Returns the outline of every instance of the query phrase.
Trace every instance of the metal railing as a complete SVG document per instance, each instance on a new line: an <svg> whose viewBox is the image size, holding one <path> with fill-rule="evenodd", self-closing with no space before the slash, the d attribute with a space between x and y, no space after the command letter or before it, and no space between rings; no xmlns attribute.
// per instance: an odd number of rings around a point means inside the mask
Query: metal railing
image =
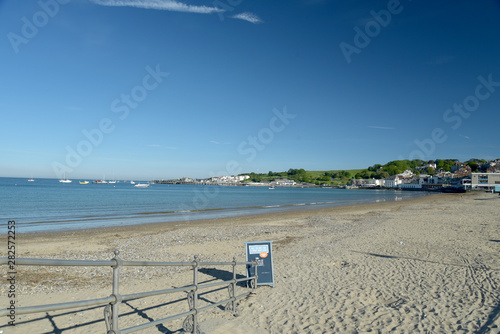
<svg viewBox="0 0 500 334"><path fill-rule="evenodd" d="M225 304L225 310L236 313L236 302L254 292L257 286L257 262L237 262L233 256L233 262L201 262L196 255L193 262L161 262L139 261L125 261L119 258L119 251L114 250L115 256L110 260L93 261L85 260L44 259L28 258L17 258L15 262L16 266L21 265L44 266L111 266L113 271L112 280L112 294L107 297L95 299L61 303L22 307L16 308L16 315L55 311L74 308L104 306L104 320L106 324L107 334L122 334L131 333L177 319L184 318L183 331L194 333L201 333L198 323L198 313ZM193 268L193 284L183 287L121 295L119 290L120 268L125 266L189 266ZM188 292L186 299L188 301L189 311L177 314L136 326L119 330L119 306L122 302L154 296L169 294L178 292ZM198 275L199 268L208 266L232 266L233 279L229 280L211 283L199 284ZM198 290L227 285L230 298L201 307L198 306ZM255 266L255 275L251 277L237 278L236 271L236 265ZM236 283L247 281L249 286L252 290L236 296ZM0 317L9 316L9 309L0 309ZM0 265L7 265L9 262L8 258L0 258Z"/></svg>

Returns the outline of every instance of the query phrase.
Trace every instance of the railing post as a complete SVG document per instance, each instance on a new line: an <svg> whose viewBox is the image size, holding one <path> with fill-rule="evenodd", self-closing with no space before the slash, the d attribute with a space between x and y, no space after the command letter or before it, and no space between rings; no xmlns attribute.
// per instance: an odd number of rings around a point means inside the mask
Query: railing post
<svg viewBox="0 0 500 334"><path fill-rule="evenodd" d="M252 281L252 288L255 293L255 291L257 287L258 273L258 262L259 261L255 260L251 262L255 263L254 264L255 269L254 273L254 277L255 277Z"/></svg>
<svg viewBox="0 0 500 334"><path fill-rule="evenodd" d="M112 296L116 299L111 304L106 307L104 311L108 334L120 334L118 322L119 310L119 305L122 301L122 297L119 293L119 278L120 268L123 264L123 261L119 257L119 251L115 249L114 253L115 255L113 259L111 259L115 261L115 266L114 264L113 269Z"/></svg>
<svg viewBox="0 0 500 334"><path fill-rule="evenodd" d="M194 255L193 279L194 290L189 292L187 298L190 309L190 311L194 311L194 314L187 316L183 323L183 328L185 332L190 332L194 334L201 333L198 323L198 307L197 309L198 301L198 270L200 262L198 256Z"/></svg>
<svg viewBox="0 0 500 334"><path fill-rule="evenodd" d="M226 312L227 311L231 311L235 316L237 313L236 302L235 298L236 294L236 257L233 257L232 268L233 266L233 281L232 283L228 285L229 299L233 299L227 303L225 307Z"/></svg>
<svg viewBox="0 0 500 334"><path fill-rule="evenodd" d="M197 332L198 322L198 307L197 309L198 303L198 273L199 265L200 261L197 255L194 256L195 266L193 272L193 284L195 287L194 294L193 307L195 311L194 315L193 316L193 328L192 332L193 334Z"/></svg>

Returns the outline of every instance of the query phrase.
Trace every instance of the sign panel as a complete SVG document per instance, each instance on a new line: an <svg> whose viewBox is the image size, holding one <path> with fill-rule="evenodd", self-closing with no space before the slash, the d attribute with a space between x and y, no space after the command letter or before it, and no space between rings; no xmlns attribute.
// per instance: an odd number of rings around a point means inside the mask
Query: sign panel
<svg viewBox="0 0 500 334"><path fill-rule="evenodd" d="M495 191L496 193L500 193L500 186L495 186Z"/></svg>
<svg viewBox="0 0 500 334"><path fill-rule="evenodd" d="M260 241L256 242L245 242L246 248L246 257L247 261L252 261L256 260L258 265L257 272L258 277L257 280L257 285L272 285L274 288L274 275L273 271L272 250L272 241ZM248 277L254 276L255 268L252 266L247 266L247 273Z"/></svg>

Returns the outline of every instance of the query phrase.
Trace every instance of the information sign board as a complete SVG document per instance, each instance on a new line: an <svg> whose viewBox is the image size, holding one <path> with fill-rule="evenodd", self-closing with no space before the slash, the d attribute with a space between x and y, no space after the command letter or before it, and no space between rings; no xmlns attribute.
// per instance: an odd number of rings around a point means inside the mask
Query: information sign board
<svg viewBox="0 0 500 334"><path fill-rule="evenodd" d="M274 278L272 252L272 241L259 241L257 242L245 242L246 248L246 257L247 261L257 261L257 274L258 276L257 281L257 285L272 285L274 288ZM247 266L247 273L248 277L254 276L255 269L253 266Z"/></svg>

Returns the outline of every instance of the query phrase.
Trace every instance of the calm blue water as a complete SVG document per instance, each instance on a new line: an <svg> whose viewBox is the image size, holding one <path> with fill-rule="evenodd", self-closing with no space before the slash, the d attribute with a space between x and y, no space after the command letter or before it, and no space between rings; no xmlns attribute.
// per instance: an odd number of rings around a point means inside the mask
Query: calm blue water
<svg viewBox="0 0 500 334"><path fill-rule="evenodd" d="M347 205L360 203L394 201L424 196L425 192L401 192L374 190L353 190L310 188L278 188L271 190L266 187L238 187L183 185L152 185L148 188L135 188L129 183L80 185L77 179L69 184L63 184L54 179L37 179L33 182L29 182L25 179L11 178L0 178L0 225L9 220L15 220L17 231L21 233L78 229L158 222L179 221L236 216L288 210L307 209ZM1 235L7 232L0 230Z"/></svg>

